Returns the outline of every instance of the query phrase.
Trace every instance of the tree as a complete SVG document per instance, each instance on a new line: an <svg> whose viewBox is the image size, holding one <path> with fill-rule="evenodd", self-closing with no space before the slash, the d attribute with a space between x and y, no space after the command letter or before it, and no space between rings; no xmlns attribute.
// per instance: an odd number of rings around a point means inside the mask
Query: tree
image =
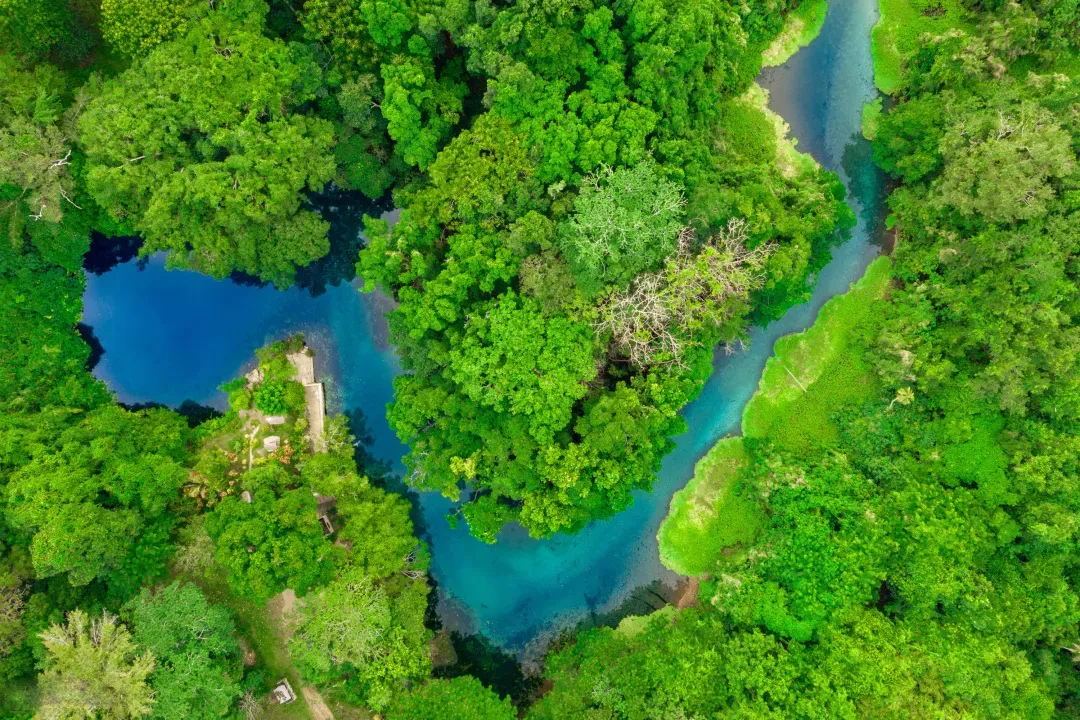
<svg viewBox="0 0 1080 720"><path fill-rule="evenodd" d="M282 285L291 284L296 267L305 265L328 252L327 224L303 205L305 190L318 191L334 175L331 123L304 113L303 104L314 97L320 70L293 47L261 35L262 13L246 11L240 0L228 0L191 21L184 37L161 46L106 86L87 108L78 128L88 157L88 186L95 199L115 217L127 219L144 236L142 254L168 250L171 266L197 269L220 278L239 270Z"/></svg>
<svg viewBox="0 0 1080 720"><path fill-rule="evenodd" d="M49 718L116 718L121 720L148 716L153 704L153 692L147 682L155 665L154 656L148 652L139 653L127 629L117 622L117 617L104 613L100 619L91 620L81 609L68 613L66 625L54 625L40 635L47 651L46 668L38 678L42 699L36 717L42 720Z"/></svg>
<svg viewBox="0 0 1080 720"><path fill-rule="evenodd" d="M87 413L54 409L29 417L16 417L2 430L6 441L22 455L20 466L14 469L7 484L7 519L13 526L31 534L30 549L36 575L42 578L65 573L70 584L80 586L101 578L119 598L130 597L146 579L160 574L171 548L169 536L176 519L178 491L188 475L183 465L189 430L185 421L170 410L154 410L131 413L113 405ZM118 543L120 537L129 539L128 543Z"/></svg>
<svg viewBox="0 0 1080 720"><path fill-rule="evenodd" d="M167 0L163 2L148 2L144 0L104 0L101 4L101 18L102 32L106 40L123 54L129 57L143 56L162 43L172 39L196 5L189 0Z"/></svg>
<svg viewBox="0 0 1080 720"><path fill-rule="evenodd" d="M305 678L314 683L337 681L344 685L348 693L377 710L385 709L395 695L404 691L408 683L421 680L431 673L427 645L430 632L423 628L423 615L426 604L427 587L424 581L410 581L395 595L391 595L386 586L373 581L359 566L347 566L338 577L317 595L307 599L300 611L297 628L289 642L290 652Z"/></svg>
<svg viewBox="0 0 1080 720"><path fill-rule="evenodd" d="M501 698L470 675L449 679L431 679L398 698L387 711L387 720L423 720L437 716L446 720L512 720L517 714L509 698Z"/></svg>
<svg viewBox="0 0 1080 720"><path fill-rule="evenodd" d="M60 40L70 18L70 10L64 0L3 0L0 4L0 40L5 48L31 62L35 61L46 55L55 43Z"/></svg>
<svg viewBox="0 0 1080 720"><path fill-rule="evenodd" d="M193 718L209 720L228 716L240 694L241 659L233 622L227 609L210 603L195 585L175 582L157 592L145 589L128 605L136 643L156 657L156 666L150 678L155 700L151 717L166 720Z"/></svg>
<svg viewBox="0 0 1080 720"><path fill-rule="evenodd" d="M1025 102L1008 114L999 109L969 114L962 133L953 127L942 139L941 150L946 166L941 180L938 202L952 207L965 216L979 215L991 222L1007 223L1039 217L1046 213L1048 202L1055 196L1053 182L1073 173L1077 165L1071 137L1054 119L1051 113L1034 102Z"/></svg>
<svg viewBox="0 0 1080 720"><path fill-rule="evenodd" d="M745 246L745 221L733 219L726 230L710 239L695 253L691 247L693 232L687 229L680 233L677 252L667 260L663 271L640 274L626 290L613 292L602 301L595 325L599 337L610 336L614 350L640 368L663 364L682 364L689 345L702 335L702 328L715 329L728 338L739 332L744 325L751 293L763 283L762 268L772 248L768 243L748 252Z"/></svg>
<svg viewBox="0 0 1080 720"><path fill-rule="evenodd" d="M545 318L534 300L506 292L491 306L477 308L477 316L467 324L464 335L449 353L449 376L471 400L527 420L529 432L541 443L551 443L555 433L570 421L574 404L586 394L588 385L595 375L591 333L587 327L560 316Z"/></svg>
<svg viewBox="0 0 1080 720"><path fill-rule="evenodd" d="M587 296L593 296L606 286L624 287L642 271L656 270L675 249L682 224L682 209L686 201L679 186L662 178L652 160L647 158L632 168L605 168L586 177L574 205L575 213L559 227L559 243L571 266L580 287Z"/></svg>
<svg viewBox="0 0 1080 720"><path fill-rule="evenodd" d="M252 502L248 503L234 495L224 498L206 518L206 531L214 539L216 560L227 572L230 587L240 596L262 601L287 588L293 589L300 595L330 579L341 551L324 537L321 523L317 520L316 501L311 491L306 489L285 490L278 496L272 489L257 489L252 492Z"/></svg>

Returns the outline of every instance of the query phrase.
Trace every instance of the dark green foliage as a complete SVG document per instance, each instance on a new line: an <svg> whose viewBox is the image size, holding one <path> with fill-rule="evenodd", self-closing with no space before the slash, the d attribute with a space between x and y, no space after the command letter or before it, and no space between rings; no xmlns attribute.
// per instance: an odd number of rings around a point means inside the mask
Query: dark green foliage
<svg viewBox="0 0 1080 720"><path fill-rule="evenodd" d="M286 381L269 380L259 384L254 393L254 403L256 408L267 415L280 415L286 413L290 408L286 398L286 393L288 386Z"/></svg>

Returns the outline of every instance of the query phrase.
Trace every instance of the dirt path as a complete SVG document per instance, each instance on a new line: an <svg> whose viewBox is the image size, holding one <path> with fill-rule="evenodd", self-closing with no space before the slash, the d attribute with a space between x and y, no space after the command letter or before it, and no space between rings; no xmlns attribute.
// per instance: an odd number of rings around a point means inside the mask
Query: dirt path
<svg viewBox="0 0 1080 720"><path fill-rule="evenodd" d="M335 720L334 715L315 688L309 685L305 685L301 689L302 694L312 714L314 720Z"/></svg>
<svg viewBox="0 0 1080 720"><path fill-rule="evenodd" d="M700 584L700 578L696 576L687 579L686 583L682 587L674 604L679 610L684 609L694 604L697 600Z"/></svg>

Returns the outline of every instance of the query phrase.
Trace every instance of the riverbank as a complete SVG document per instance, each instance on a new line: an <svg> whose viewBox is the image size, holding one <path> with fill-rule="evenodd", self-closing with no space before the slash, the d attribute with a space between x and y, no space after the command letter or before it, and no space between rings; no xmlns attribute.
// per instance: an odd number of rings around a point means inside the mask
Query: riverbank
<svg viewBox="0 0 1080 720"><path fill-rule="evenodd" d="M830 416L844 406L856 404L872 396L880 387L858 348L859 334L874 322L878 303L886 298L891 278L891 260L881 256L868 267L865 275L846 293L828 301L809 330L779 339L754 395L744 409L740 437L723 438L697 463L693 480L672 498L669 513L657 533L661 558L667 568L684 575L698 575L743 557L766 521L763 511L739 484L740 472L748 461L744 439L767 441L778 450L796 452L832 444L838 432Z"/></svg>

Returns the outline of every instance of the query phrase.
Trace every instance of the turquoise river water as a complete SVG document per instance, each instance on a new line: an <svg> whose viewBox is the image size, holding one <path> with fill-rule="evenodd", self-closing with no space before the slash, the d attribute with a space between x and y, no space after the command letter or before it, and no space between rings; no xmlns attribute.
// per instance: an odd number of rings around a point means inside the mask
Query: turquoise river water
<svg viewBox="0 0 1080 720"><path fill-rule="evenodd" d="M464 527L452 531L444 517L452 503L433 493L419 495L420 508L433 555L432 571L440 590L440 615L449 627L466 632L482 632L498 645L519 652L538 646L560 628L617 610L632 611L647 587L662 591L677 579L660 565L655 535L673 493L691 478L694 464L718 438L737 431L742 410L753 392L776 338L808 327L824 301L848 288L880 250L871 238L880 237L883 184L859 130L862 105L875 96L869 47L870 30L877 18L876 0L831 0L822 34L783 66L764 71L759 82L771 92L770 106L788 121L801 149L841 175L859 219L850 239L834 250L832 262L820 273L813 299L767 327L752 330L750 348L730 356L718 351L714 372L700 397L683 410L689 428L665 460L652 493L637 493L633 508L575 534L537 542L516 527L505 530L494 546L471 539ZM386 424L384 410L392 398L392 377L399 371L396 356L385 340L385 298L359 293L348 275L359 239L357 220L362 210L341 198L323 201L334 222L335 246L343 250L303 278L302 286L283 292L249 283L214 280L196 273L166 271L160 256L141 263L121 256L96 269L90 261L84 320L104 351L94 370L124 403L155 402L176 406L186 400L222 407L224 400L216 388L249 364L253 350L267 341L302 330L317 353L318 370L327 381L331 410L351 413L355 429L363 425L368 453L400 473L405 449Z"/></svg>

